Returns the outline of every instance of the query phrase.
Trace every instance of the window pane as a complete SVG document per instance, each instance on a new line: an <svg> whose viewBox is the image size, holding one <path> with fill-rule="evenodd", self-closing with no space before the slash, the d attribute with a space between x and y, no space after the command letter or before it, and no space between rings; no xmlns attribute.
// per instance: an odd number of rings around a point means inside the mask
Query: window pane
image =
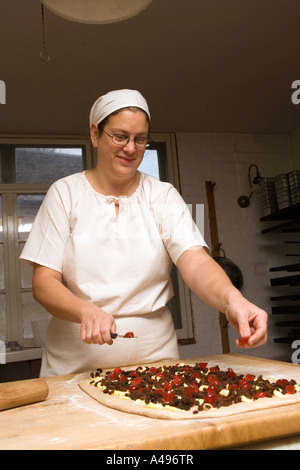
<svg viewBox="0 0 300 470"><path fill-rule="evenodd" d="M174 293L174 297L169 301L168 306L171 312L173 319L175 327L175 329L179 329L182 328L182 322L180 306L179 288L178 281L178 276L176 267L173 265L171 272L171 277Z"/></svg>
<svg viewBox="0 0 300 470"><path fill-rule="evenodd" d="M0 341L6 342L6 321L5 300L5 284L4 261L4 256L3 233L3 229L2 206L2 196L0 196L0 290L2 291L0 294Z"/></svg>
<svg viewBox="0 0 300 470"><path fill-rule="evenodd" d="M81 172L84 168L83 159L83 150L81 147L75 148L67 148L63 147L59 148L44 148L16 147L15 151L16 163L16 183L28 184L41 183L52 183L58 179L69 175L73 173Z"/></svg>
<svg viewBox="0 0 300 470"><path fill-rule="evenodd" d="M21 289L31 289L32 287L32 281L33 269L31 265L23 262L19 262L20 274L20 279ZM18 256L19 258L21 254L25 244L25 242L20 242L19 245L18 249L19 251Z"/></svg>
<svg viewBox="0 0 300 470"><path fill-rule="evenodd" d="M21 294L22 314L22 323L23 339L31 339L33 336L32 327L31 323L32 321L48 319L50 316L48 312L39 304L33 299L31 292L25 292Z"/></svg>
<svg viewBox="0 0 300 470"><path fill-rule="evenodd" d="M160 178L159 171L159 167L157 150L147 149L146 149L143 160L139 168L140 171L146 174L148 174L158 179Z"/></svg>
<svg viewBox="0 0 300 470"><path fill-rule="evenodd" d="M5 299L5 294L0 294L0 341L6 342L6 318Z"/></svg>
<svg viewBox="0 0 300 470"><path fill-rule="evenodd" d="M0 194L0 242L3 242L3 223L2 206L2 197Z"/></svg>
<svg viewBox="0 0 300 470"><path fill-rule="evenodd" d="M18 250L18 257L21 253L26 241L34 220L41 204L44 198L44 195L36 194L37 195L27 194L23 194L17 196L18 224L18 239L19 243ZM32 268L30 265L23 263L19 263L20 271L20 275L21 289L27 288L31 288L32 284Z"/></svg>
<svg viewBox="0 0 300 470"><path fill-rule="evenodd" d="M4 247L3 243L0 243L0 291L6 290L5 289L5 281L4 264Z"/></svg>
<svg viewBox="0 0 300 470"><path fill-rule="evenodd" d="M23 194L17 196L18 216L18 237L19 241L26 241L39 208L44 198L43 194Z"/></svg>

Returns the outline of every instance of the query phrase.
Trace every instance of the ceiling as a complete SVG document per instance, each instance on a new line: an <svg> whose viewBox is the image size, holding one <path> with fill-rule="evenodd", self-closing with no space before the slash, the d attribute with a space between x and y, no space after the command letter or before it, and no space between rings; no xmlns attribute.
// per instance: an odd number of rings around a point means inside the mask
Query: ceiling
<svg viewBox="0 0 300 470"><path fill-rule="evenodd" d="M50 56L50 62L43 62L39 55L43 47L42 34L41 5L39 0L0 0L0 79L6 83L6 104L0 106L0 133L27 134L88 134L88 111L97 97L112 89L133 88L140 90L148 101L152 116L152 132L217 132L287 134L300 127L300 107L291 102L291 83L300 78L300 0L153 0L152 4L138 16L118 23L98 25L81 24L62 19L45 9L46 49Z"/></svg>

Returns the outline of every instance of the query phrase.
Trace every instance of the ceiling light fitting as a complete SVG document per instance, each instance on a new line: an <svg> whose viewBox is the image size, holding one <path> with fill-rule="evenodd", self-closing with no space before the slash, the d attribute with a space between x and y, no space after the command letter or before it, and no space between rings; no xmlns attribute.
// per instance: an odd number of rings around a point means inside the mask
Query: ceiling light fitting
<svg viewBox="0 0 300 470"><path fill-rule="evenodd" d="M50 60L50 56L49 55L46 51L46 46L45 31L44 12L44 7L42 3L41 7L42 23L42 33L43 45L43 49L40 53L40 57L42 61L47 62Z"/></svg>
<svg viewBox="0 0 300 470"><path fill-rule="evenodd" d="M248 169L248 177L250 188L250 192L249 196L243 195L241 195L238 199L238 203L240 207L245 208L249 206L250 205L250 201L253 194L253 184L259 184L262 180L262 178L259 172L258 168L256 164L251 164ZM252 167L256 169L256 176L251 181L251 171Z"/></svg>
<svg viewBox="0 0 300 470"><path fill-rule="evenodd" d="M126 20L139 14L151 4L152 0L41 0L45 7L55 14L64 19L80 23L97 24L113 23Z"/></svg>

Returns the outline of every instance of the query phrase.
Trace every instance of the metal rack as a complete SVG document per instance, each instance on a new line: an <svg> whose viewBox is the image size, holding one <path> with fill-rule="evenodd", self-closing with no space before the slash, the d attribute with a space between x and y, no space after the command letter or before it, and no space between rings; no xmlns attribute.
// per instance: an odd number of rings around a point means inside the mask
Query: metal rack
<svg viewBox="0 0 300 470"><path fill-rule="evenodd" d="M273 342L290 344L296 339L300 339L300 303L296 302L300 300L300 262L296 262L273 267L269 269L271 273L281 273L285 272L287 275L270 278L270 284L275 289L282 286L286 286L291 287L291 293L286 295L275 295L270 298L271 302L283 301L285 305L271 307L272 315L292 315L294 318L284 321L279 321L275 322L275 326L287 328L287 336L275 338ZM261 222L281 222L270 226L261 230L261 234L272 233L300 233L300 203L298 203L277 211L260 219ZM300 239L299 241L283 242L295 245L294 246L300 245ZM300 257L300 250L299 253L286 254L286 256Z"/></svg>

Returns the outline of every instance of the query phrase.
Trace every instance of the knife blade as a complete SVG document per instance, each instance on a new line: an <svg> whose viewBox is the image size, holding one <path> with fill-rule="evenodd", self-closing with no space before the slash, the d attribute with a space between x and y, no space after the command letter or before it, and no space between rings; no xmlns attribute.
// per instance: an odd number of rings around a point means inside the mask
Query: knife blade
<svg viewBox="0 0 300 470"><path fill-rule="evenodd" d="M129 332L124 335L122 335L115 333L110 333L111 338L114 339L118 337L123 338L129 339L133 338L137 338L136 337L132 332Z"/></svg>

